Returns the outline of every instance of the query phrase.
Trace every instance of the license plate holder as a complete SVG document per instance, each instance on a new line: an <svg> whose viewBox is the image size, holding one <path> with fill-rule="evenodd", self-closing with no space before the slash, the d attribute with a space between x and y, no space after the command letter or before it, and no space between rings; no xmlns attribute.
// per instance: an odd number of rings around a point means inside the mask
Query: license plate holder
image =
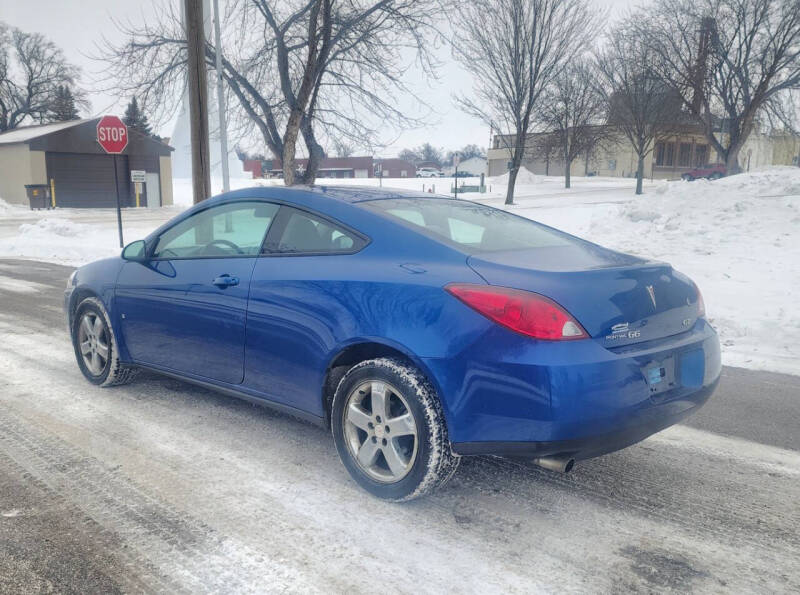
<svg viewBox="0 0 800 595"><path fill-rule="evenodd" d="M650 395L656 395L672 389L678 386L675 374L675 360L673 356L669 356L659 361L651 361L641 368L642 373L649 389Z"/></svg>

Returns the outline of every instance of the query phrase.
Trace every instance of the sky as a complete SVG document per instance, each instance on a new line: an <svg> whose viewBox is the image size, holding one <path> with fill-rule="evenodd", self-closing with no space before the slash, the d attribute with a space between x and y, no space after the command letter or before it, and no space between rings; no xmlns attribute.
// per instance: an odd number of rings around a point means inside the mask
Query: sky
<svg viewBox="0 0 800 595"><path fill-rule="evenodd" d="M0 0L0 21L26 31L42 33L60 47L70 61L83 70L82 86L88 91L91 104L91 116L109 113L123 114L125 105L116 103L113 96L92 90L93 82L104 66L91 58L98 53L94 47L104 36L113 42L120 38L113 21L145 22L153 16L155 2L124 0ZM452 60L449 49L444 46L438 53L443 64L436 80L425 80L421 73L413 69L407 73L415 90L435 110L425 118L429 125L382 139L387 146L377 151L381 156L390 156L407 147L412 147L428 142L447 151L456 149L468 144L489 145L490 130L484 123L462 112L452 101L455 92L469 92L473 80L468 72ZM595 0L596 4L608 10L612 19L634 4L634 0ZM163 136L171 136L173 123L168 123L156 132ZM225 0L220 0L220 9L224 10Z"/></svg>

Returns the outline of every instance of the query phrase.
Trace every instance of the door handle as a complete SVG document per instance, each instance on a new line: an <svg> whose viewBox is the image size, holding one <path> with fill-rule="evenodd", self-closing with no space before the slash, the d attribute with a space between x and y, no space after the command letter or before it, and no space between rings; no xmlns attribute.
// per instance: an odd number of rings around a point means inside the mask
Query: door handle
<svg viewBox="0 0 800 595"><path fill-rule="evenodd" d="M220 288L224 288L232 286L235 286L239 284L239 280L237 277L233 277L228 274L224 274L219 276L212 281L212 284Z"/></svg>

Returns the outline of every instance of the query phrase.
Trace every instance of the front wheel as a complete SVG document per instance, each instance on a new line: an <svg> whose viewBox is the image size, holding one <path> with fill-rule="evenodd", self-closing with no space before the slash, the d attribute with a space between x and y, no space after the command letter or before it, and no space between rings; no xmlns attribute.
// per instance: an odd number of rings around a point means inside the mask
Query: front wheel
<svg viewBox="0 0 800 595"><path fill-rule="evenodd" d="M452 453L440 404L434 391L425 377L415 368L399 359L381 358L362 362L347 372L338 385L332 407L332 432L339 456L354 480L375 496L392 501L410 500L430 493L448 481L458 467L459 459Z"/></svg>
<svg viewBox="0 0 800 595"><path fill-rule="evenodd" d="M690 174L686 173L687 174L683 174L682 177L683 180L688 182L693 181L694 177Z"/></svg>
<svg viewBox="0 0 800 595"><path fill-rule="evenodd" d="M98 298L90 297L83 300L76 309L71 332L73 345L79 368L89 382L101 386L111 386L129 383L139 370L122 364L118 356L118 346L108 314L102 302Z"/></svg>

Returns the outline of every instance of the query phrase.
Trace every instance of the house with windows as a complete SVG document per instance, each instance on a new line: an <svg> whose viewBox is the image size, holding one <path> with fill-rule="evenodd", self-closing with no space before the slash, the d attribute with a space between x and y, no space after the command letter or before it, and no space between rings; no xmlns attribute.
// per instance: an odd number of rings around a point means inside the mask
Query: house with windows
<svg viewBox="0 0 800 595"><path fill-rule="evenodd" d="M375 173L376 177L393 178L413 178L416 174L416 166L407 160L396 158L375 159Z"/></svg>
<svg viewBox="0 0 800 595"><path fill-rule="evenodd" d="M652 151L646 156L644 166L645 176L652 179L679 179L684 172L708 164L722 161L698 126L686 126L657 139ZM743 170L772 165L800 165L800 136L787 132L765 131L757 130L750 135L740 153L739 162ZM635 177L637 165L637 156L627 138L620 132L609 135L612 139L589 154L580 156L571 165L570 173L574 176L594 175L614 177ZM564 164L557 149L548 151L542 148L547 146L546 139L553 133L536 133L528 135L523 166L534 174L556 176L564 175ZM512 135L496 135L488 152L488 176L495 176L505 174L510 169ZM725 143L725 132L720 132L717 136Z"/></svg>
<svg viewBox="0 0 800 595"><path fill-rule="evenodd" d="M709 159L710 155L715 154L710 150L708 141L704 135L690 132L686 132L662 138L655 143L651 159L650 178L669 179L680 178L685 171L718 161Z"/></svg>

